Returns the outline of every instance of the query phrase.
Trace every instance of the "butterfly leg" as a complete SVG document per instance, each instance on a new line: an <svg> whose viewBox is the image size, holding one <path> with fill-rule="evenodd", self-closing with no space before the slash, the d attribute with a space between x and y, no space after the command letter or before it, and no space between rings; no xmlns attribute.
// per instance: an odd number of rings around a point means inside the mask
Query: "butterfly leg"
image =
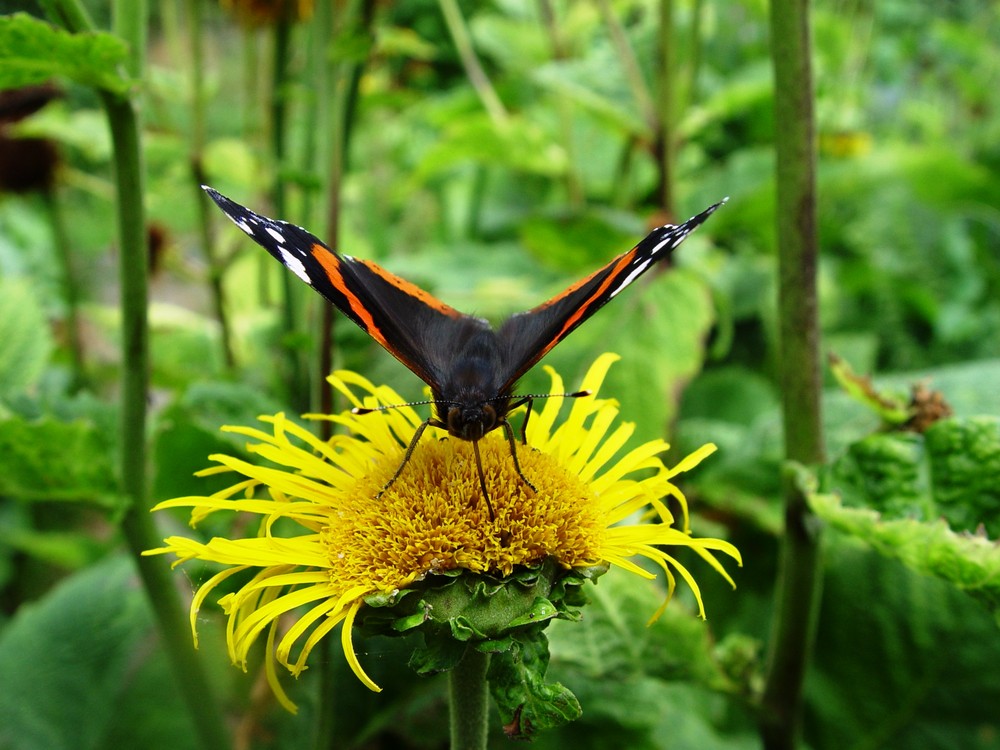
<svg viewBox="0 0 1000 750"><path fill-rule="evenodd" d="M489 497L488 489L487 488L479 450L478 441L472 441L477 468L482 494L487 506L491 522L495 520L495 513Z"/></svg>
<svg viewBox="0 0 1000 750"><path fill-rule="evenodd" d="M521 479L533 492L537 493L537 489L527 478L524 474L520 466L516 450L516 442L513 429L509 422L505 418L498 423L502 425L510 447L511 454L516 471Z"/></svg>
<svg viewBox="0 0 1000 750"><path fill-rule="evenodd" d="M403 459L399 466L393 475L377 494L375 499L379 499L388 490L401 474L404 468L409 461L417 444L425 430L428 426L441 427L446 426L434 419L428 419L419 425L414 434L408 446Z"/></svg>
<svg viewBox="0 0 1000 750"><path fill-rule="evenodd" d="M515 409L520 406L526 404L527 406L525 416L521 425L521 430L522 444L527 445L526 433L526 429L532 409L533 399L530 395L519 399L508 407L508 411Z"/></svg>

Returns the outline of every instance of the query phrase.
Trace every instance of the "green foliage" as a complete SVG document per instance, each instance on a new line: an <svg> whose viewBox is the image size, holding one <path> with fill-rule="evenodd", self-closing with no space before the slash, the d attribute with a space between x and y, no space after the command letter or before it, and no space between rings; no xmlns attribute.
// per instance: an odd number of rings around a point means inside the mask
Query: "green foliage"
<svg viewBox="0 0 1000 750"><path fill-rule="evenodd" d="M54 77L65 77L77 83L121 94L128 90L132 83L123 77L120 68L127 55L127 46L119 37L104 33L71 34L25 14L21 13L0 17L0 82L0 90L45 82Z"/></svg>
<svg viewBox="0 0 1000 750"><path fill-rule="evenodd" d="M981 524L992 537L1000 536L1000 520L997 515L1000 499L1000 417L965 418L938 421L924 433L883 433L871 435L852 444L845 455L832 466L830 482L843 496L847 506L870 507L892 519L907 517L927 522L942 516L953 529L971 531Z"/></svg>
<svg viewBox="0 0 1000 750"><path fill-rule="evenodd" d="M0 398L8 397L34 385L45 367L53 347L53 343L43 309L38 298L27 283L14 279L0 279Z"/></svg>
<svg viewBox="0 0 1000 750"><path fill-rule="evenodd" d="M807 683L805 735L811 747L824 750L859 744L898 748L998 748L996 705L1000 697L1000 680L990 667L1000 656L996 617L952 586L960 573L983 573L984 556L976 563L958 550L965 544L950 542L943 523L933 532L912 521L888 522L877 532L878 523L859 510L831 511L835 526L868 527L875 537L886 534L877 545L881 553L893 549L911 559L922 558L925 572L915 572L901 555L903 564L873 552L853 539L835 532L828 535L822 613L816 635L815 664ZM942 580L935 579L950 566L954 571ZM918 536L931 545L921 551ZM935 563L936 553L946 554Z"/></svg>
<svg viewBox="0 0 1000 750"><path fill-rule="evenodd" d="M919 573L938 577L987 604L1000 625L1000 548L995 540L967 532L955 533L945 520L922 521L910 518L887 518L876 511L865 508L844 507L836 495L814 495L809 501L817 514L839 531L869 543L883 555L901 560L910 568Z"/></svg>
<svg viewBox="0 0 1000 750"><path fill-rule="evenodd" d="M454 669L470 647L491 655L489 674L490 689L509 738L527 739L576 719L580 714L580 706L571 692L562 685L547 681L548 642L543 631L556 619L578 620L587 600L583 586L605 573L607 566L576 570L563 570L550 560L536 567L519 570L501 580L457 570L430 576L403 591L369 596L358 620L367 634L406 635L421 634L424 643L414 649L409 664L417 673L425 675Z"/></svg>
<svg viewBox="0 0 1000 750"><path fill-rule="evenodd" d="M135 579L131 563L123 557L109 558L71 577L34 604L23 608L0 635L0 674L4 674L4 690L0 692L0 746L20 750L94 750L126 746L196 748L195 737L162 651L151 647L157 640L146 597Z"/></svg>
<svg viewBox="0 0 1000 750"><path fill-rule="evenodd" d="M553 676L575 692L583 708L583 717L561 730L540 736L537 745L542 748L575 746L583 750L619 746L643 750L676 747L732 748L755 747L750 716L724 718L726 700L721 696L742 689L731 679L719 658L726 649L714 649L707 624L697 619L679 602L672 603L654 624L647 621L662 603L663 592L655 585L629 574L613 571L600 579L596 588L589 591L591 602L579 623L554 623L550 630Z"/></svg>
<svg viewBox="0 0 1000 750"><path fill-rule="evenodd" d="M81 420L67 422L52 418L30 419L18 416L10 416L0 420L0 495L35 502L66 502L94 504L107 510L122 510L123 504L114 470L112 444L95 423Z"/></svg>

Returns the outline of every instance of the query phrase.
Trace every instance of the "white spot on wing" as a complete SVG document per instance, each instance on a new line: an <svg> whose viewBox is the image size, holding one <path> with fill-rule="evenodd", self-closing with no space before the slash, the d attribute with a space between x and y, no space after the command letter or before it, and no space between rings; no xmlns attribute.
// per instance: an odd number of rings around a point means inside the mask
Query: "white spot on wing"
<svg viewBox="0 0 1000 750"><path fill-rule="evenodd" d="M234 222L238 228L239 228L247 234L251 236L253 235L253 230L245 220L241 218L240 220L234 220Z"/></svg>
<svg viewBox="0 0 1000 750"><path fill-rule="evenodd" d="M687 232L679 237L675 235L671 234L657 244L651 252L651 255L658 255L663 250L665 246L669 245L674 248L680 241L686 237Z"/></svg>
<svg viewBox="0 0 1000 750"><path fill-rule="evenodd" d="M283 245L286 241L284 235L278 231L269 226L265 226L265 229L270 236L275 239L276 242Z"/></svg>
<svg viewBox="0 0 1000 750"><path fill-rule="evenodd" d="M284 265L302 280L311 286L312 283L301 260L293 255L283 248L278 248L282 261Z"/></svg>
<svg viewBox="0 0 1000 750"><path fill-rule="evenodd" d="M646 260L636 267L609 295L609 299L614 297L628 286L649 267L653 260L653 257L647 257Z"/></svg>

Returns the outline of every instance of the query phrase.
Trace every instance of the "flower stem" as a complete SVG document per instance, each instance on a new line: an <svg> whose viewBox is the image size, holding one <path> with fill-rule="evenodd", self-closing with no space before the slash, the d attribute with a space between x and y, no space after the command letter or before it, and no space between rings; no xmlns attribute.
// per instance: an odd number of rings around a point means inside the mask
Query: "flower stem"
<svg viewBox="0 0 1000 750"><path fill-rule="evenodd" d="M470 647L461 661L449 674L450 730L451 750L485 750L487 743L487 733L489 709L486 674L489 664L489 656Z"/></svg>

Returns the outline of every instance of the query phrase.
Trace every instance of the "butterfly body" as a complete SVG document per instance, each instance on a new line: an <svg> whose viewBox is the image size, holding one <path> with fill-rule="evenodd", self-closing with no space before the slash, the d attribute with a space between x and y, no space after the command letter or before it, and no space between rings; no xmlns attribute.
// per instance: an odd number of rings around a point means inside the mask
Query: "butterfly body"
<svg viewBox="0 0 1000 750"><path fill-rule="evenodd" d="M463 314L418 287L371 262L339 254L304 229L254 213L208 187L203 188L237 226L324 297L431 387L436 415L420 426L390 484L397 478L427 425L445 429L454 437L473 442L478 463L478 440L496 428L504 428L516 467L525 483L532 486L520 471L508 412L525 403L531 409L531 396L515 397L516 382L558 343L655 264L669 257L683 239L726 201L719 202L684 223L656 228L634 247L551 299L528 311L511 316L496 329L483 319ZM480 466L480 485L489 503L485 480Z"/></svg>

